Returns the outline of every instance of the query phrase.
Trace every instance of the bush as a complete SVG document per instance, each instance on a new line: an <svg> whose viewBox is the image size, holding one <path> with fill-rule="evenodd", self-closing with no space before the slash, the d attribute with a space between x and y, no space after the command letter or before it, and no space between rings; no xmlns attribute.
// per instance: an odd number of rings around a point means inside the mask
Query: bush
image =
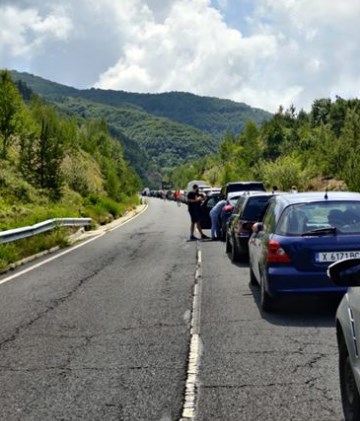
<svg viewBox="0 0 360 421"><path fill-rule="evenodd" d="M301 162L294 156L284 156L279 158L273 162L267 162L263 161L257 168L257 176L265 182L268 186L277 185L281 190L286 191L291 189L291 187L295 185L300 190L305 190L308 188L311 178L311 170L307 168L303 168Z"/></svg>

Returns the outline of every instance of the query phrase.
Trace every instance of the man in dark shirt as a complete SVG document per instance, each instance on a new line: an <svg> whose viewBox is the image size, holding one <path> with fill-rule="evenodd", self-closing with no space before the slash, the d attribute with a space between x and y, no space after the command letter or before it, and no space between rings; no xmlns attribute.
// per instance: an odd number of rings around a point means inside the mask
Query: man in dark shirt
<svg viewBox="0 0 360 421"><path fill-rule="evenodd" d="M202 240L208 238L203 232L200 225L201 213L201 209L200 205L204 198L199 193L198 185L194 184L193 186L193 190L188 193L187 196L188 210L190 214L191 219L190 234L190 240L198 240L194 235L195 224L200 234Z"/></svg>

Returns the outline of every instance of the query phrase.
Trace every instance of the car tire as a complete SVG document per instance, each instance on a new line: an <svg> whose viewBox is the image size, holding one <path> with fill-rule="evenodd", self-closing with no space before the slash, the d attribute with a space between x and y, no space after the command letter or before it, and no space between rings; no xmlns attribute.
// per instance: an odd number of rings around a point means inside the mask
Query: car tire
<svg viewBox="0 0 360 421"><path fill-rule="evenodd" d="M261 289L260 299L260 303L261 309L265 312L270 312L273 310L274 306L274 298L270 296L267 292L265 288L265 285L263 279L261 279L260 289Z"/></svg>
<svg viewBox="0 0 360 421"><path fill-rule="evenodd" d="M222 241L226 241L226 231L227 229L225 224L222 224L221 227L221 239Z"/></svg>
<svg viewBox="0 0 360 421"><path fill-rule="evenodd" d="M236 246L236 244L234 240L233 243L231 247L231 261L234 262L239 262L241 260L241 256Z"/></svg>
<svg viewBox="0 0 360 421"><path fill-rule="evenodd" d="M341 338L339 345L339 364L340 384L341 394L343 409L345 417L345 421L355 421L360 419L360 397L352 370L350 358L346 345L344 338Z"/></svg>
<svg viewBox="0 0 360 421"><path fill-rule="evenodd" d="M228 234L226 234L225 241L225 245L226 253L229 253L230 252L232 248L231 243L230 243Z"/></svg>
<svg viewBox="0 0 360 421"><path fill-rule="evenodd" d="M256 286L258 286L258 282L251 267L250 268L250 284Z"/></svg>

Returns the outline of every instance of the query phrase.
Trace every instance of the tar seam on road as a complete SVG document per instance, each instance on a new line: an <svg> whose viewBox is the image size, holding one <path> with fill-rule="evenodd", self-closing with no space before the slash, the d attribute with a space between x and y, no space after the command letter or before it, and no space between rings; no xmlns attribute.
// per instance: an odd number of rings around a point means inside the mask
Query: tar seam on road
<svg viewBox="0 0 360 421"><path fill-rule="evenodd" d="M108 232L114 231L116 229L124 225L143 213L147 209L148 205L142 211L120 224L114 228L104 231L92 238L68 249L62 252L43 261L32 266L17 273L7 277L0 281L0 285L4 284L27 273L48 263L73 251L88 244L89 243L96 240L104 235Z"/></svg>
<svg viewBox="0 0 360 421"><path fill-rule="evenodd" d="M190 344L188 360L187 375L185 390L185 397L183 405L181 421L190 421L194 420L196 409L197 388L200 354L200 321L201 299L201 289L202 285L201 280L202 279L201 272L201 251L198 247L197 252L197 265L195 275L195 281L193 293L193 299L191 321Z"/></svg>

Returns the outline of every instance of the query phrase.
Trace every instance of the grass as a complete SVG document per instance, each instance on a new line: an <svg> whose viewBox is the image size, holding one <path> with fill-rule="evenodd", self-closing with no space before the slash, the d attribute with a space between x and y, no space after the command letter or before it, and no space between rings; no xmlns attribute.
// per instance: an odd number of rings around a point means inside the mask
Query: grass
<svg viewBox="0 0 360 421"><path fill-rule="evenodd" d="M67 246L69 244L67 239L70 232L69 228L56 228L49 232L40 234L36 236L5 244L0 244L0 271L6 269L11 264L24 258L52 248L56 246L63 247Z"/></svg>
<svg viewBox="0 0 360 421"><path fill-rule="evenodd" d="M16 205L9 207L0 207L0 231L4 231L9 229L30 226L48 219L70 217L88 217L92 218L94 222L92 228L98 224L102 225L122 216L128 211L134 208L141 202L137 195L130 197L122 203L117 202L105 197L93 195L79 202L54 204L48 203L48 206L32 205ZM64 247L68 245L68 236L73 232L74 228L62 228L60 227L48 232L24 239L5 244L0 244L0 271L3 271L13 263L27 257L49 249L55 246Z"/></svg>

